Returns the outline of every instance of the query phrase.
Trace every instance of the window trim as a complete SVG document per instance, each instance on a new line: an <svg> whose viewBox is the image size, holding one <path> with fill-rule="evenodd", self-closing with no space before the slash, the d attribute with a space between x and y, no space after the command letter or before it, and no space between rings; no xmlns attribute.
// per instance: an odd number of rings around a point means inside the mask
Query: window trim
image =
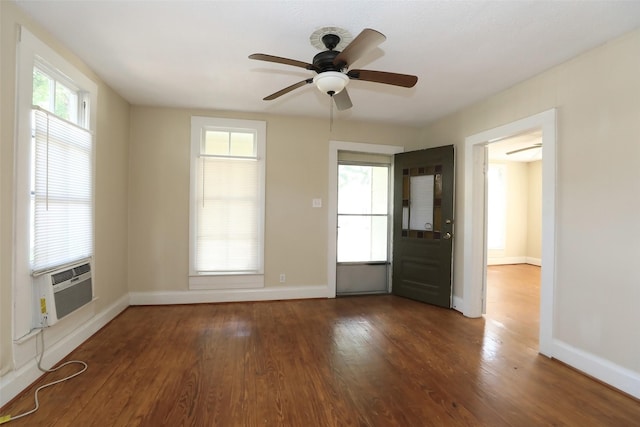
<svg viewBox="0 0 640 427"><path fill-rule="evenodd" d="M14 317L13 334L15 339L25 336L32 330L32 312L36 309L33 302L32 275L29 261L30 195L31 119L33 84L33 67L42 64L56 71L56 76L61 75L61 81L71 81L82 93L88 104L87 122L82 126L95 133L97 122L97 105L98 87L96 83L50 47L36 37L24 27L20 26L16 51L16 132L14 164L15 168L15 178L14 267L13 289ZM93 196L92 205L93 224L92 235L93 247L92 254L95 254L95 169L96 139L94 133L92 139L93 148L92 161L93 174L91 183Z"/></svg>
<svg viewBox="0 0 640 427"><path fill-rule="evenodd" d="M264 287L264 257L265 223L266 153L266 122L262 121L198 116L191 116L190 182L189 215L189 289L227 289L260 288ZM196 202L197 174L197 162L200 152L202 137L205 130L217 130L230 131L248 131L255 132L256 138L256 158L258 162L260 183L259 194L260 199L258 233L260 237L259 248L259 267L257 271L244 273L238 272L229 273L219 272L198 273L195 268L197 211L195 207Z"/></svg>

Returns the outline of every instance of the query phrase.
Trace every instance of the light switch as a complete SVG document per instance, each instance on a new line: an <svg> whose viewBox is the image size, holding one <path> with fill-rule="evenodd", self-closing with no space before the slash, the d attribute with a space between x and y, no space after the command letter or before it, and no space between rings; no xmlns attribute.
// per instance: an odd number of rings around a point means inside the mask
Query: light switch
<svg viewBox="0 0 640 427"><path fill-rule="evenodd" d="M322 199L318 198L314 198L312 201L312 207L315 208L321 208L322 206Z"/></svg>

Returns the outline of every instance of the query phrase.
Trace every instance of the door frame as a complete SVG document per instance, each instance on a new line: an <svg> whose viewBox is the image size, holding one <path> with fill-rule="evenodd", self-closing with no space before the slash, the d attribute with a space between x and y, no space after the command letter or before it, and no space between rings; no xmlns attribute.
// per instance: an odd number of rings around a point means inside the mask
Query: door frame
<svg viewBox="0 0 640 427"><path fill-rule="evenodd" d="M329 169L327 211L328 211L327 254L327 283L328 293L327 297L332 298L336 298L336 275L337 253L337 202L338 180L338 151L348 151L373 154L381 154L393 156L395 154L404 152L404 146L385 145L377 144L351 142L330 140L329 143ZM391 185L389 196L393 201L393 189ZM390 176L393 176L393 170L394 166L392 161L390 172ZM392 220L393 211L389 214ZM388 245L393 244L390 238ZM388 261L392 262L391 257ZM392 286L391 282L388 286Z"/></svg>
<svg viewBox="0 0 640 427"><path fill-rule="evenodd" d="M464 146L464 218L463 267L463 314L468 317L482 317L483 301L486 296L486 197L485 190L486 146L510 136L535 129L542 129L543 156L542 161L542 261L540 297L539 352L553 358L555 286L556 206L556 109L551 109L541 113L467 137Z"/></svg>

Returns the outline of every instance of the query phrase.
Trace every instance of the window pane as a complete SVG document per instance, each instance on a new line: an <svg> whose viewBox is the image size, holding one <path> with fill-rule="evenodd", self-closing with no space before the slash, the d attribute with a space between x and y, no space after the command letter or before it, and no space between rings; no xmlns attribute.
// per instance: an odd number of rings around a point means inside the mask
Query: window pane
<svg viewBox="0 0 640 427"><path fill-rule="evenodd" d="M338 171L339 177L338 200L338 214L388 214L388 167L380 166L339 165Z"/></svg>
<svg viewBox="0 0 640 427"><path fill-rule="evenodd" d="M74 123L78 122L77 108L78 100L78 94L57 81L55 87L55 114Z"/></svg>
<svg viewBox="0 0 640 427"><path fill-rule="evenodd" d="M372 167L372 184L371 188L372 194L372 214L388 214L388 185L389 174L388 167L384 166L382 167Z"/></svg>
<svg viewBox="0 0 640 427"><path fill-rule="evenodd" d="M219 131L206 131L205 134L204 150L204 154L211 155L229 155L229 132Z"/></svg>
<svg viewBox="0 0 640 427"><path fill-rule="evenodd" d="M338 215L338 229L337 262L362 262L383 261L387 260L387 216L344 216Z"/></svg>
<svg viewBox="0 0 640 427"><path fill-rule="evenodd" d="M53 82L51 78L35 67L33 70L33 87L32 104L40 107L49 111L53 111L53 95L52 91L53 87Z"/></svg>
<svg viewBox="0 0 640 427"><path fill-rule="evenodd" d="M232 156L251 157L255 157L255 150L254 135L251 133L244 133L233 132L231 135L231 144L230 153Z"/></svg>

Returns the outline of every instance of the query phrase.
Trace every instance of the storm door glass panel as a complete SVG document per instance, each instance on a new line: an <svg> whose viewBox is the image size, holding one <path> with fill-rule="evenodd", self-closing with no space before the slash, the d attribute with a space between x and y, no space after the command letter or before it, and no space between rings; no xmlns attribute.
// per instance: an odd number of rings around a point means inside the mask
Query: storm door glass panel
<svg viewBox="0 0 640 427"><path fill-rule="evenodd" d="M388 227L388 202L389 170L388 166L351 165L341 164L338 168L339 179L338 198L338 227L337 262L386 262L388 257L387 245Z"/></svg>

